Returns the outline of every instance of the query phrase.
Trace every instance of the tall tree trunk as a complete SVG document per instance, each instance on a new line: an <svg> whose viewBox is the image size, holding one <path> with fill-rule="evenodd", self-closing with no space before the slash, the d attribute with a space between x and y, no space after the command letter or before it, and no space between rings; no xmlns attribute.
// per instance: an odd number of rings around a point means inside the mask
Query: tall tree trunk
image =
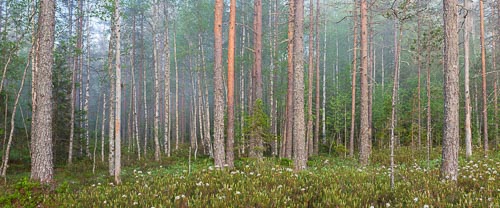
<svg viewBox="0 0 500 208"><path fill-rule="evenodd" d="M398 31L401 31L398 19L395 19L394 35L395 49L395 61L394 76L392 96L391 111L391 126L390 149L390 181L391 189L394 189L394 157L395 135L395 131L396 125L395 127L396 117L396 107L398 98L399 76L399 65L398 67L399 59L398 61L400 47L399 43L398 35Z"/></svg>
<svg viewBox="0 0 500 208"><path fill-rule="evenodd" d="M313 0L310 0L309 4L310 8L309 17L309 38L308 55L309 59L308 64L308 96L307 105L308 109L307 124L306 139L307 143L307 150L308 156L312 156L313 152L313 114L312 109L313 103L312 105L313 84L314 78L313 80L314 68L314 24L314 5Z"/></svg>
<svg viewBox="0 0 500 208"><path fill-rule="evenodd" d="M444 117L442 162L441 171L442 176L450 179L456 181L458 177L458 161L459 139L459 88L458 49L458 28L457 17L458 13L457 8L458 4L456 0L443 0L444 20L444 104Z"/></svg>
<svg viewBox="0 0 500 208"><path fill-rule="evenodd" d="M352 87L351 100L351 128L349 146L349 155L350 157L354 157L354 147L355 127L355 123L356 101L356 84L357 62L357 29L358 31L357 8L358 8L357 3L358 0L353 0L355 1L353 13L354 18L353 20L354 24L353 31L353 50L352 71L352 82L351 89Z"/></svg>
<svg viewBox="0 0 500 208"><path fill-rule="evenodd" d="M164 47L165 60L164 69L164 77L165 81L164 86L165 90L164 105L165 118L164 129L164 144L165 152L166 156L170 157L171 153L171 148L170 125L170 57L170 50L169 27L169 16L167 3L164 4L165 22L165 29L164 34L165 38Z"/></svg>
<svg viewBox="0 0 500 208"><path fill-rule="evenodd" d="M86 155L89 159L91 157L90 146L89 124L89 110L90 88L90 68L91 64L90 60L91 56L90 51L90 19L88 16L91 14L87 14L86 29L87 27L87 44L86 48L87 56L86 77L84 105L84 127L85 131L86 151ZM87 7L89 7L89 3L88 2Z"/></svg>
<svg viewBox="0 0 500 208"><path fill-rule="evenodd" d="M202 37L203 36L199 35L199 47L201 52L202 62L203 71L204 89L205 94L204 99L204 109L205 124L204 131L206 142L205 141L206 148L210 157L213 157L213 149L211 137L210 132L210 109L208 85L208 80L206 74L207 69L206 68L205 58L204 47L202 43L203 42Z"/></svg>
<svg viewBox="0 0 500 208"><path fill-rule="evenodd" d="M420 39L421 29L421 16L419 11L417 14L417 56L416 54L417 68L418 73L417 77L418 77L417 91L418 96L417 100L418 104L417 109L418 116L417 120L418 136L417 140L418 144L418 148L420 151L421 145L421 43ZM420 8L420 0L418 0L417 3L417 8Z"/></svg>
<svg viewBox="0 0 500 208"><path fill-rule="evenodd" d="M322 89L323 87L322 102L322 145L326 144L326 69L327 45L327 19L325 16L324 21L324 42L323 51L324 49L323 56L323 78L322 85L323 83ZM324 13L326 14L326 8ZM335 64L338 65L338 63Z"/></svg>
<svg viewBox="0 0 500 208"><path fill-rule="evenodd" d="M245 62L241 60L240 67L240 129L241 135L240 142L239 147L240 145L240 154L245 154L245 135L246 137L245 130L245 105L246 107L245 100L245 92L247 88L245 88ZM246 31L245 22L246 18L244 15L242 22L243 26L241 27L242 29L242 40L241 44L240 57L244 59L245 58L246 36Z"/></svg>
<svg viewBox="0 0 500 208"><path fill-rule="evenodd" d="M116 87L115 110L115 119L114 123L115 127L115 145L114 178L116 184L121 184L121 180L120 176L121 172L121 88L122 82L121 84L121 79L120 46L120 40L121 42L120 36L121 31L120 26L121 22L120 11L120 0L115 0L115 12L114 17L115 21L116 41L115 46L116 44L116 58L115 56L116 61L115 68L116 78L115 89Z"/></svg>
<svg viewBox="0 0 500 208"><path fill-rule="evenodd" d="M75 116L76 88L76 74L74 61L77 60L72 56L74 55L70 55L70 62L72 74L71 90L70 103L70 133L69 138L68 159L68 164L72 164L73 158L73 154L75 122ZM67 0L68 5L69 21L69 36L71 37L73 34L73 17L72 0ZM0 93L1 91L1 84L0 86ZM74 53L73 50L72 53Z"/></svg>
<svg viewBox="0 0 500 208"><path fill-rule="evenodd" d="M286 108L286 129L284 151L283 157L291 159L292 157L293 132L294 118L294 48L295 20L295 0L289 0L289 6L288 29L288 54L287 58L288 78Z"/></svg>
<svg viewBox="0 0 500 208"><path fill-rule="evenodd" d="M230 0L230 16L229 31L228 54L228 84L227 82L228 88L227 103L228 119L227 136L226 153L226 163L230 168L234 167L234 151L233 153L234 145L234 71L235 37L236 13L236 0Z"/></svg>
<svg viewBox="0 0 500 208"><path fill-rule="evenodd" d="M215 166L222 169L225 163L224 138L224 102L223 91L222 52L222 22L224 5L222 0L215 0L215 11L214 34L215 38L214 51L214 57L215 61L214 66L214 100L215 104L214 111L215 114L214 119L214 160Z"/></svg>
<svg viewBox="0 0 500 208"><path fill-rule="evenodd" d="M315 115L316 117L314 139L314 153L316 156L319 152L319 139L320 117L320 42L319 29L320 5L319 0L317 0L316 3L317 7L316 8L315 31L316 41L316 46L315 50L316 56L316 93L315 106L316 110Z"/></svg>
<svg viewBox="0 0 500 208"><path fill-rule="evenodd" d="M473 15L471 6L472 4L472 0L465 0L464 5L467 12L465 17L464 42L464 73L465 103L465 137L466 157L469 158L472 156L472 142L471 119L471 112L472 110L470 96L470 80L469 76L470 64L470 35L472 28L472 15Z"/></svg>
<svg viewBox="0 0 500 208"><path fill-rule="evenodd" d="M153 47L154 69L154 89L155 93L154 114L154 118L153 129L154 135L155 151L154 155L155 157L155 161L160 161L160 151L159 132L160 102L160 97L159 74L159 61L157 33L158 17L158 13L159 1L156 1L153 6L154 19L153 26Z"/></svg>
<svg viewBox="0 0 500 208"><path fill-rule="evenodd" d="M104 157L105 157L104 151L105 147L104 143L105 137L105 132L106 114L106 97L106 93L103 93L103 101L102 118L101 135L101 162L104 163L105 161Z"/></svg>
<svg viewBox="0 0 500 208"><path fill-rule="evenodd" d="M176 151L179 147L179 112L178 108L179 102L179 84L178 80L179 80L178 72L177 53L176 34L175 24L174 27L173 38L174 50L174 56L175 76L175 101L175 149Z"/></svg>
<svg viewBox="0 0 500 208"><path fill-rule="evenodd" d="M132 82L132 86L133 108L133 116L134 124L133 128L134 136L136 141L137 149L137 155L139 160L141 160L141 151L139 135L139 130L138 121L139 123L138 114L137 112L138 110L137 91L136 86L137 82L135 80L135 58L136 36L136 18L134 14L133 19L132 40L131 56L130 62L131 66Z"/></svg>
<svg viewBox="0 0 500 208"><path fill-rule="evenodd" d="M52 102L52 75L53 55L55 28L55 0L40 0L39 7L38 31L36 35L35 48L32 66L32 129L31 136L32 140L31 147L31 179L43 183L48 183L52 182L54 173L53 167L52 122L52 115L53 111Z"/></svg>
<svg viewBox="0 0 500 208"><path fill-rule="evenodd" d="M487 89L486 66L486 53L485 38L484 15L484 10L483 1L485 0L481 0L479 1L480 9L480 35L481 49L482 83L482 96L483 106L482 111L483 121L484 153L487 158L488 154L488 143L489 145L488 136L488 113L487 108L488 104L487 95Z"/></svg>
<svg viewBox="0 0 500 208"><path fill-rule="evenodd" d="M294 79L294 115L293 136L294 140L293 144L294 148L294 160L295 170L301 170L307 168L307 156L305 138L305 129L304 106L304 76L303 53L304 49L303 44L303 32L304 10L304 0L295 0L294 8L295 6L294 31Z"/></svg>
<svg viewBox="0 0 500 208"><path fill-rule="evenodd" d="M109 106L110 111L109 120L109 134L108 132L109 140L109 173L112 177L115 173L114 164L115 166L115 141L114 143L115 135L115 127L114 123L116 114L115 113L115 95L117 90L115 86L116 78L114 72L113 63L114 59L113 55L116 51L115 46L116 33L116 29L113 25L111 30L111 34L108 49L108 73L110 77L110 91L109 102L110 108ZM114 18L112 21L112 25L116 24Z"/></svg>
<svg viewBox="0 0 500 208"><path fill-rule="evenodd" d="M253 22L254 38L254 45L253 49L254 51L253 74L253 92L252 113L256 113L257 104L259 100L263 101L262 78L261 72L262 64L262 0L254 0L254 18ZM262 158L263 154L263 142L262 133L263 129L260 127L256 127L251 130L252 132L250 139L249 146L250 151L249 154L250 157L258 158Z"/></svg>
<svg viewBox="0 0 500 208"><path fill-rule="evenodd" d="M79 152L79 156L83 156L83 149L87 147L83 147L83 135L80 130L84 130L84 101L83 95L84 87L83 89L84 84L83 79L83 54L84 56L83 49L83 12L84 14L83 7L83 0L78 0L78 9L79 11L78 16L77 39L77 49L81 52L77 52L77 67L76 65L79 87L78 91L79 93L78 97L79 109L79 115L78 122L80 131L78 135L80 146Z"/></svg>
<svg viewBox="0 0 500 208"><path fill-rule="evenodd" d="M371 152L371 131L369 121L369 116L368 77L368 32L367 9L367 0L361 0L361 4L360 8L361 12L361 57L360 80L361 95L360 114L360 142L361 140L360 149L360 163L363 165L368 165Z"/></svg>

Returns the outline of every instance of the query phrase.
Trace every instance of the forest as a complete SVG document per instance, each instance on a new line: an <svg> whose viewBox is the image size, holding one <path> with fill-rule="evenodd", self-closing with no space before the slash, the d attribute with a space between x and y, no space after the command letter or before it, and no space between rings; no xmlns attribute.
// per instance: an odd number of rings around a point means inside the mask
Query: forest
<svg viewBox="0 0 500 208"><path fill-rule="evenodd" d="M500 207L500 145L498 89L500 74L500 4L498 0L171 0L0 0L0 183L0 207L392 207Z"/></svg>

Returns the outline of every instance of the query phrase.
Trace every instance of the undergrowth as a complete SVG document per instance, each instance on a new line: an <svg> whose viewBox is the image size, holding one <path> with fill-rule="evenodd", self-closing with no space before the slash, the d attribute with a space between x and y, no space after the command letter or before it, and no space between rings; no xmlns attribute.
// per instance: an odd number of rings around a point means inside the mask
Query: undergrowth
<svg viewBox="0 0 500 208"><path fill-rule="evenodd" d="M186 158L180 157L164 158L160 163L148 161L128 161L122 175L123 185L112 184L112 178L107 175L105 163L99 163L96 173L92 173L91 163L85 162L68 167L56 169L56 179L59 183L46 186L31 182L26 177L9 180L16 181L2 186L5 192L0 195L0 206L7 207L195 207L390 207L500 207L500 153L483 158L481 152L475 152L476 156L469 160L460 159L460 176L457 182L442 180L439 175L440 155L437 149L432 152L429 167L426 159L426 152L402 148L397 151L396 183L395 188L391 191L389 176L389 159L387 151L375 151L372 155L372 165L360 167L355 159L322 155L311 158L308 163L308 170L294 173L291 161L286 159L267 158L261 161L244 158L235 161L235 169L215 170L210 159L201 157L189 164Z"/></svg>

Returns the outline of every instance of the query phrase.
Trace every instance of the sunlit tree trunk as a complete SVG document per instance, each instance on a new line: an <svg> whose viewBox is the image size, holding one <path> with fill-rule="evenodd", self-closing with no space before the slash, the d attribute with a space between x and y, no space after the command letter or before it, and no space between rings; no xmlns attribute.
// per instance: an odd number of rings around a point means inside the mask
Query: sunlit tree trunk
<svg viewBox="0 0 500 208"><path fill-rule="evenodd" d="M224 5L222 0L215 0L215 10L214 33L215 38L214 51L214 100L215 104L214 111L215 114L214 119L214 160L215 166L222 169L225 163L224 138L224 105L223 86L222 47L222 22Z"/></svg>
<svg viewBox="0 0 500 208"><path fill-rule="evenodd" d="M154 116L153 131L154 135L155 151L154 155L155 157L155 161L160 161L160 152L159 131L160 103L160 97L159 74L159 66L158 41L157 36L158 14L159 1L156 1L153 6L154 19L153 26L153 48L154 70L154 87L155 95L154 112Z"/></svg>
<svg viewBox="0 0 500 208"><path fill-rule="evenodd" d="M52 75L53 55L55 28L55 1L51 0L40 0L39 5L38 30L36 37L32 69L32 129L31 136L32 140L31 145L31 179L43 183L48 183L52 182L54 173L53 166L52 123L52 87Z"/></svg>
<svg viewBox="0 0 500 208"><path fill-rule="evenodd" d="M236 14L236 0L231 0L230 3L229 41L228 44L228 88L227 103L228 119L226 153L226 163L230 167L234 167L234 151L233 153L234 145L234 65L235 43L235 36Z"/></svg>
<svg viewBox="0 0 500 208"><path fill-rule="evenodd" d="M443 139L443 144L441 173L443 177L456 181L458 177L458 161L459 139L459 88L458 49L458 26L457 17L458 13L457 0L443 0L444 20L444 116Z"/></svg>

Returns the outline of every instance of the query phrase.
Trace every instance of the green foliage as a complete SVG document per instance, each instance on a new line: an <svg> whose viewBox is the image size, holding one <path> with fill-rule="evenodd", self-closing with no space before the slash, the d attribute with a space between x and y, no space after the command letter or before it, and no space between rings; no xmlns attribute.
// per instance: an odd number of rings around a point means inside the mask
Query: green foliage
<svg viewBox="0 0 500 208"><path fill-rule="evenodd" d="M253 110L253 114L248 116L246 120L247 125L245 130L246 134L252 137L260 139L266 144L270 144L275 137L269 132L270 126L270 122L269 117L264 110L264 105L262 100L259 99L255 101ZM256 150L264 152L265 148L263 149Z"/></svg>

